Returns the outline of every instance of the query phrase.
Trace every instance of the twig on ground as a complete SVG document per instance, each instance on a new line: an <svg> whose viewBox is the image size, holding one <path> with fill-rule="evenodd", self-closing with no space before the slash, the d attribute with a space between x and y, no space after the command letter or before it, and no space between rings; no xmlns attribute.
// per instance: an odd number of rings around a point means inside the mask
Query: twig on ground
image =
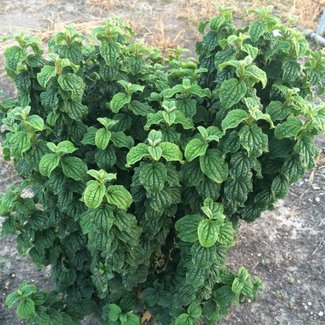
<svg viewBox="0 0 325 325"><path fill-rule="evenodd" d="M324 242L325 238L323 238L318 244L317 246L311 255L312 256L315 254L322 245Z"/></svg>

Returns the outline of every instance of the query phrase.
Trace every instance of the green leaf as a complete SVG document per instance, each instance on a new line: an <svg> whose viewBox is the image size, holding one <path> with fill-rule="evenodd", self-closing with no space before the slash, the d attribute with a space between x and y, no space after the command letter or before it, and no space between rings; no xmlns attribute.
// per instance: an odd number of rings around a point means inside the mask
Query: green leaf
<svg viewBox="0 0 325 325"><path fill-rule="evenodd" d="M209 149L205 154L205 155L200 157L200 166L202 171L207 177L211 179L217 183L221 183L228 178L228 166L226 162L223 157L221 152L215 149Z"/></svg>
<svg viewBox="0 0 325 325"><path fill-rule="evenodd" d="M116 63L119 55L120 49L120 48L119 44L114 42L102 41L101 45L99 46L99 50L100 54L104 59L107 65L110 66L114 66Z"/></svg>
<svg viewBox="0 0 325 325"><path fill-rule="evenodd" d="M167 181L167 169L163 163L159 162L155 162L153 163L149 163L140 165L140 172L139 177L140 183L144 186L147 191L151 192L155 192L159 191L163 189L166 181Z"/></svg>
<svg viewBox="0 0 325 325"><path fill-rule="evenodd" d="M201 220L202 220L202 216L198 215L188 215L178 220L175 224L175 228L178 234L177 234L180 239L181 240L186 242L193 243L197 241L198 239L198 226Z"/></svg>
<svg viewBox="0 0 325 325"><path fill-rule="evenodd" d="M132 148L130 150L127 155L126 159L127 163L127 167L129 167L139 161L143 159L142 158L148 155L149 155L148 147L146 144L140 143L139 144Z"/></svg>
<svg viewBox="0 0 325 325"><path fill-rule="evenodd" d="M102 202L103 199L105 195L106 190L105 185L104 185L97 181L93 180L92 180L87 183L87 186L83 194L83 198L85 203L87 207L94 209L98 208Z"/></svg>
<svg viewBox="0 0 325 325"><path fill-rule="evenodd" d="M244 286L244 282L243 282L239 279L236 277L233 281L231 290L233 291L231 292L235 292L234 293L239 295L241 292Z"/></svg>
<svg viewBox="0 0 325 325"><path fill-rule="evenodd" d="M122 311L120 307L118 305L114 304L104 305L104 313L106 316L107 314L106 319L112 322L116 322L119 318L122 313Z"/></svg>
<svg viewBox="0 0 325 325"><path fill-rule="evenodd" d="M33 128L34 129L38 131L40 131L44 130L44 121L40 116L36 115L32 115L28 116L28 117L26 121L26 125L27 124Z"/></svg>
<svg viewBox="0 0 325 325"><path fill-rule="evenodd" d="M24 299L20 301L17 307L17 315L18 315L20 319L32 319L35 315L35 305L33 300L29 298L24 298Z"/></svg>
<svg viewBox="0 0 325 325"><path fill-rule="evenodd" d="M133 147L134 143L134 141L132 137L130 136L126 136L124 132L120 131L116 132L112 132L112 134L111 139L114 146L118 148L127 148L129 149Z"/></svg>
<svg viewBox="0 0 325 325"><path fill-rule="evenodd" d="M234 109L229 112L223 120L221 126L223 130L232 129L230 128L235 128L242 122L248 119L249 118L249 114L245 111L241 109Z"/></svg>
<svg viewBox="0 0 325 325"><path fill-rule="evenodd" d="M293 61L287 60L283 62L282 67L283 75L283 79L288 81L291 82L295 81L297 79L301 72L301 68L300 64L296 61Z"/></svg>
<svg viewBox="0 0 325 325"><path fill-rule="evenodd" d="M131 96L123 93L118 93L116 94L115 94L109 104L112 111L112 112L117 113L121 110L120 109L131 102Z"/></svg>
<svg viewBox="0 0 325 325"><path fill-rule="evenodd" d="M83 80L78 76L72 73L65 73L67 74L60 75L58 79L58 82L62 89L67 92L71 93L71 98L76 101L80 100L82 98L85 87Z"/></svg>
<svg viewBox="0 0 325 325"><path fill-rule="evenodd" d="M194 267L192 266L186 273L186 283L190 285L195 289L202 287L204 284L206 273L207 273L205 269Z"/></svg>
<svg viewBox="0 0 325 325"><path fill-rule="evenodd" d="M12 308L14 304L20 300L20 295L15 291L11 293L6 297L6 298L5 302L8 308Z"/></svg>
<svg viewBox="0 0 325 325"><path fill-rule="evenodd" d="M183 155L181 151L177 145L172 143L166 142L161 142L159 145L159 146L162 150L162 157L166 159L168 161L180 161L180 163L183 159Z"/></svg>
<svg viewBox="0 0 325 325"><path fill-rule="evenodd" d="M233 78L223 82L220 88L220 92L219 95L221 104L226 108L229 108L238 103L245 95L247 91L247 88L245 83L234 78Z"/></svg>
<svg viewBox="0 0 325 325"><path fill-rule="evenodd" d="M139 101L135 100L133 100L130 104L130 106L129 106L132 112L136 115L143 116L145 117L149 114L154 112L153 108L147 103L143 103Z"/></svg>
<svg viewBox="0 0 325 325"><path fill-rule="evenodd" d="M107 195L106 195L108 203L115 205L120 209L125 210L129 208L132 203L132 197L130 193L121 185L112 185L107 188Z"/></svg>
<svg viewBox="0 0 325 325"><path fill-rule="evenodd" d="M294 151L299 154L301 161L303 165L306 169L310 169L314 167L315 165L316 158L317 158L319 154L319 150L316 145L312 137L308 135L304 135L297 139L298 140L294 148Z"/></svg>
<svg viewBox="0 0 325 325"><path fill-rule="evenodd" d="M204 155L208 147L208 145L203 139L199 138L195 138L190 141L187 144L185 148L185 154L186 160L190 162L191 161L196 158Z"/></svg>
<svg viewBox="0 0 325 325"><path fill-rule="evenodd" d="M50 80L56 76L57 74L55 66L45 65L37 75L37 80L40 85L44 88L47 88L47 86Z"/></svg>
<svg viewBox="0 0 325 325"><path fill-rule="evenodd" d="M148 151L152 159L156 161L160 160L160 159L162 155L162 148L159 146L148 146Z"/></svg>
<svg viewBox="0 0 325 325"><path fill-rule="evenodd" d="M180 124L182 125L184 129L190 129L194 128L194 126L193 122L191 118L185 116L184 113L178 110L174 111L171 113L175 113L175 119L173 123L176 124Z"/></svg>
<svg viewBox="0 0 325 325"><path fill-rule="evenodd" d="M256 66L257 65L249 65L245 70L245 77L248 77L253 79L257 82L261 82L263 88L265 88L267 83L267 76L265 72L266 71L264 71Z"/></svg>
<svg viewBox="0 0 325 325"><path fill-rule="evenodd" d="M202 246L208 248L212 246L217 242L219 229L218 222L214 220L210 220L206 219L205 220L201 220L199 224L197 229L199 241Z"/></svg>
<svg viewBox="0 0 325 325"><path fill-rule="evenodd" d="M65 101L64 104L62 111L64 111L70 118L74 120L79 121L87 115L88 111L88 107L79 102L73 101L69 100L71 101Z"/></svg>
<svg viewBox="0 0 325 325"><path fill-rule="evenodd" d="M209 198L209 197L205 199L203 203L203 207L200 208L209 219L219 219L223 220L224 218L224 214L223 216L224 210L223 204L214 202L211 198Z"/></svg>
<svg viewBox="0 0 325 325"><path fill-rule="evenodd" d="M192 320L191 316L185 313L184 313L180 315L176 318L175 323L175 325L195 325L195 322Z"/></svg>
<svg viewBox="0 0 325 325"><path fill-rule="evenodd" d="M202 309L196 302L192 302L187 309L188 314L193 318L197 320L199 319L202 314Z"/></svg>
<svg viewBox="0 0 325 325"><path fill-rule="evenodd" d="M131 312L130 312L125 315L121 315L120 317L121 325L140 325L140 320L139 316L136 315Z"/></svg>
<svg viewBox="0 0 325 325"><path fill-rule="evenodd" d="M244 51L254 59L256 58L259 52L259 49L258 48L253 46L250 44L244 44L242 48L243 52Z"/></svg>
<svg viewBox="0 0 325 325"><path fill-rule="evenodd" d="M61 162L63 174L67 177L71 178L77 181L82 181L84 180L86 175L87 175L87 166L82 159L81 159L77 157L66 157Z"/></svg>
<svg viewBox="0 0 325 325"><path fill-rule="evenodd" d="M289 138L293 137L296 138L301 130L302 130L304 126L303 121L296 117L289 117L286 121L282 123L277 125L274 131L274 133L277 139Z"/></svg>
<svg viewBox="0 0 325 325"><path fill-rule="evenodd" d="M275 198L280 199L285 198L289 191L289 186L290 186L288 178L284 175L280 175L276 177L275 177L272 183L271 188L272 194L273 194Z"/></svg>
<svg viewBox="0 0 325 325"><path fill-rule="evenodd" d="M261 128L255 124L254 124L250 126L247 125L241 128L239 132L240 143L247 151L249 156L257 157L261 156L263 152L267 152L268 150L268 138L266 134L264 134Z"/></svg>
<svg viewBox="0 0 325 325"><path fill-rule="evenodd" d="M6 68L14 72L16 72L18 67L21 63L26 57L26 55L24 51L21 47L17 46L12 46L8 48L4 51L5 61Z"/></svg>
<svg viewBox="0 0 325 325"><path fill-rule="evenodd" d="M17 131L19 132L13 134L10 138L10 149L11 153L15 156L19 156L20 157L24 152L28 151L31 147L31 136L27 133L24 131Z"/></svg>
<svg viewBox="0 0 325 325"><path fill-rule="evenodd" d="M262 35L266 32L266 25L260 22L255 21L250 23L248 32L251 39L253 43L257 42Z"/></svg>
<svg viewBox="0 0 325 325"><path fill-rule="evenodd" d="M233 245L234 243L234 229L231 222L225 222L221 224L220 224L219 228L218 241L220 243L227 247L229 247Z"/></svg>
<svg viewBox="0 0 325 325"><path fill-rule="evenodd" d="M248 193L252 191L252 185L251 181L248 182L247 180L243 179L229 179L225 182L224 193L227 199L231 202L236 202L243 203L247 200L248 194Z"/></svg>
<svg viewBox="0 0 325 325"><path fill-rule="evenodd" d="M95 144L99 149L104 150L106 149L111 138L111 132L108 130L104 128L101 128L97 130L95 136Z"/></svg>
<svg viewBox="0 0 325 325"><path fill-rule="evenodd" d="M266 111L271 117L273 121L280 121L286 119L286 118L290 113L290 109L286 107L279 101L271 101L269 105L266 107Z"/></svg>
<svg viewBox="0 0 325 325"><path fill-rule="evenodd" d="M51 153L49 154L47 154L42 157L39 164L39 169L40 173L44 176L49 177L54 169L58 166L60 162L60 158L57 154Z"/></svg>

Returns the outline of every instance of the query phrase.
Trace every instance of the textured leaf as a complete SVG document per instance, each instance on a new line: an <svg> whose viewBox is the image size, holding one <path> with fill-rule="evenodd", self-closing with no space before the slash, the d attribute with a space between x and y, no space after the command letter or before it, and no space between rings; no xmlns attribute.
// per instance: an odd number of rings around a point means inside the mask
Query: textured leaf
<svg viewBox="0 0 325 325"><path fill-rule="evenodd" d="M42 175L45 176L49 177L54 169L58 166L60 161L60 157L57 155L53 153L49 153L51 154L47 154L42 157L39 164L39 170Z"/></svg>
<svg viewBox="0 0 325 325"><path fill-rule="evenodd" d="M178 220L175 224L175 228L178 234L178 237L183 241L193 243L197 241L198 239L198 226L200 222L202 219L202 217L198 215L190 215L182 218Z"/></svg>
<svg viewBox="0 0 325 325"><path fill-rule="evenodd" d="M6 298L5 302L8 308L12 308L14 304L20 300L20 295L15 291L11 293L10 292Z"/></svg>
<svg viewBox="0 0 325 325"><path fill-rule="evenodd" d="M299 118L295 117L289 117L286 121L276 126L274 133L277 139L289 138L293 137L297 137L298 133L303 129L303 123Z"/></svg>
<svg viewBox="0 0 325 325"><path fill-rule="evenodd" d="M280 199L284 198L288 193L289 189L289 184L290 186L288 179L285 175L280 175L276 177L275 177L272 183L271 188L272 194L273 194L275 198Z"/></svg>
<svg viewBox="0 0 325 325"><path fill-rule="evenodd" d="M245 83L237 80L238 79L233 78L223 82L220 88L220 94L219 92L220 100L221 104L226 108L229 108L238 103L245 95L247 91L247 88Z"/></svg>
<svg viewBox="0 0 325 325"><path fill-rule="evenodd" d="M252 22L250 23L248 32L251 39L253 43L254 43L259 40L259 39L266 31L266 25L260 22L255 21L257 22Z"/></svg>
<svg viewBox="0 0 325 325"><path fill-rule="evenodd" d="M265 72L266 71L264 71L256 66L257 65L250 65L246 68L245 72L245 76L252 78L257 82L261 82L263 88L265 88L267 83L267 76Z"/></svg>
<svg viewBox="0 0 325 325"><path fill-rule="evenodd" d="M221 125L223 130L232 129L230 128L235 128L242 122L249 118L249 114L245 111L241 109L235 109L231 111L230 111L223 120Z"/></svg>
<svg viewBox="0 0 325 325"><path fill-rule="evenodd" d="M283 105L284 104L278 101L272 101L266 108L266 112L270 115L273 121L280 121L285 119L290 113L290 109L289 109Z"/></svg>
<svg viewBox="0 0 325 325"><path fill-rule="evenodd" d="M203 286L205 280L206 270L199 268L192 267L187 273L186 276L186 282L191 285L195 289Z"/></svg>
<svg viewBox="0 0 325 325"><path fill-rule="evenodd" d="M107 188L107 199L108 203L115 205L120 209L125 210L127 210L132 203L132 197L130 193L123 187L125 186L117 185L112 185Z"/></svg>
<svg viewBox="0 0 325 325"><path fill-rule="evenodd" d="M199 224L197 229L199 241L202 246L207 248L213 246L216 242L218 240L218 236L219 228L217 221L211 220L205 219L207 220L201 220Z"/></svg>
<svg viewBox="0 0 325 325"><path fill-rule="evenodd" d="M167 142L163 142L159 144L159 145L162 150L162 157L166 159L168 161L182 161L183 157L183 155L181 151L177 145L172 143Z"/></svg>
<svg viewBox="0 0 325 325"><path fill-rule="evenodd" d="M319 150L315 144L315 143L312 137L308 135L303 135L303 136L299 138L294 148L295 152L299 154L303 165L306 169L310 169L314 167L315 165L315 161L317 157L319 154Z"/></svg>
<svg viewBox="0 0 325 325"><path fill-rule="evenodd" d="M98 208L102 202L103 199L105 195L106 190L105 186L97 181L92 180L87 183L87 186L84 192L83 197L85 203L87 207L94 209Z"/></svg>
<svg viewBox="0 0 325 325"><path fill-rule="evenodd" d="M197 157L202 156L204 155L208 147L208 145L203 139L197 138L195 138L188 142L188 143L185 148L185 154L186 160L190 162L191 161Z"/></svg>
<svg viewBox="0 0 325 325"><path fill-rule="evenodd" d="M140 167L140 172L139 177L140 183L144 186L147 191L151 192L155 192L159 191L163 189L166 181L167 181L167 170L164 164L159 162L143 164Z"/></svg>
<svg viewBox="0 0 325 325"><path fill-rule="evenodd" d="M142 158L148 155L149 155L148 146L142 143L140 143L134 147L132 147L128 153L126 158L127 164L127 166L130 166L141 160L142 160Z"/></svg>
<svg viewBox="0 0 325 325"><path fill-rule="evenodd" d="M25 152L29 150L31 146L31 138L29 134L28 134L24 131L17 131L19 132L13 134L10 139L10 146L11 144L10 150L12 154L16 156L20 156Z"/></svg>
<svg viewBox="0 0 325 325"><path fill-rule="evenodd" d="M67 92L71 93L71 97L72 99L77 101L81 99L82 98L85 86L82 79L78 76L72 73L65 73L67 74L60 75L58 79L58 82L62 89Z"/></svg>
<svg viewBox="0 0 325 325"><path fill-rule="evenodd" d="M299 63L295 61L293 61L287 60L286 62L285 60L282 66L283 74L283 79L288 80L286 81L292 82L296 80L299 75L301 71L301 68Z"/></svg>
<svg viewBox="0 0 325 325"><path fill-rule="evenodd" d="M134 141L132 137L130 136L126 136L124 132L118 131L120 132L113 132L112 135L111 139L113 143L114 146L118 148L127 148L129 149L133 147L134 143Z"/></svg>
<svg viewBox="0 0 325 325"><path fill-rule="evenodd" d="M44 121L40 116L36 115L31 115L27 118L26 123L34 129L38 131L42 131L44 128Z"/></svg>
<svg viewBox="0 0 325 325"><path fill-rule="evenodd" d="M34 315L35 317L35 305L33 300L29 298L24 298L24 299L20 301L17 307L17 313L20 319L31 319Z"/></svg>
<svg viewBox="0 0 325 325"><path fill-rule="evenodd" d="M195 325L195 323L189 315L185 313L182 314L177 317L175 321L175 325Z"/></svg>
<svg viewBox="0 0 325 325"><path fill-rule="evenodd" d="M144 116L145 117L149 114L154 112L153 108L147 103L143 103L139 101L135 100L133 100L130 104L130 106L129 106L132 112L136 115Z"/></svg>
<svg viewBox="0 0 325 325"><path fill-rule="evenodd" d="M268 139L267 135L263 133L262 129L255 124L251 126L245 126L240 129L239 133L240 143L247 151L249 156L257 157L261 156L263 152L267 152L268 150Z"/></svg>
<svg viewBox="0 0 325 325"><path fill-rule="evenodd" d="M224 192L227 199L232 202L235 201L235 202L244 203L247 199L248 194L252 189L252 184L246 180L238 179L235 180L231 179L232 180L227 180L225 184Z"/></svg>
<svg viewBox="0 0 325 325"><path fill-rule="evenodd" d="M106 319L112 322L116 322L119 318L122 313L122 311L120 307L118 305L114 304L108 304L110 305L105 305L103 309L103 314L104 314Z"/></svg>
<svg viewBox="0 0 325 325"><path fill-rule="evenodd" d="M51 79L55 77L57 73L56 74L56 70L55 66L45 65L37 75L37 80L42 87L46 89L47 85Z"/></svg>
<svg viewBox="0 0 325 325"><path fill-rule="evenodd" d="M152 159L156 161L160 160L160 159L162 155L162 148L159 146L148 146L148 151Z"/></svg>
<svg viewBox="0 0 325 325"><path fill-rule="evenodd" d="M111 138L111 132L108 130L104 128L101 128L97 130L95 136L95 144L99 149L104 150L105 150L108 145Z"/></svg>
<svg viewBox="0 0 325 325"><path fill-rule="evenodd" d="M217 150L213 149L209 149L205 154L205 155L200 157L200 166L203 173L208 177L214 181L218 183L221 183L228 178L228 166L223 157L221 152Z"/></svg>
<svg viewBox="0 0 325 325"><path fill-rule="evenodd" d="M115 65L119 55L120 49L119 45L118 43L103 41L101 45L99 47L99 51L101 55L104 59L106 63L108 66L112 66Z"/></svg>
<svg viewBox="0 0 325 325"><path fill-rule="evenodd" d="M231 222L224 222L219 226L218 241L220 243L228 247L232 246L234 242L234 230L232 225Z"/></svg>
<svg viewBox="0 0 325 325"><path fill-rule="evenodd" d="M74 120L79 121L87 115L88 111L88 110L87 106L83 105L82 104L82 103L74 101L66 101L64 104L64 112L66 112L69 117Z"/></svg>
<svg viewBox="0 0 325 325"><path fill-rule="evenodd" d="M115 94L109 104L112 111L112 112L117 113L121 110L120 109L131 102L131 96L123 93L118 93L116 94Z"/></svg>
<svg viewBox="0 0 325 325"><path fill-rule="evenodd" d="M65 176L73 179L77 181L80 181L84 180L87 173L87 166L83 161L83 160L77 157L68 157L63 159L62 164L62 170Z"/></svg>

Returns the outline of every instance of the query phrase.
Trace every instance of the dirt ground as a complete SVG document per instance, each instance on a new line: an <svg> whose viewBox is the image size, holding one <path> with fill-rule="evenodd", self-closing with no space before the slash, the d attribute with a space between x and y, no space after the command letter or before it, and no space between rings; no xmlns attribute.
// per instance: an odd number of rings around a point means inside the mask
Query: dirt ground
<svg viewBox="0 0 325 325"><path fill-rule="evenodd" d="M240 230L236 247L231 251L230 264L235 269L243 265L263 280L267 289L262 292L258 301L245 304L233 309L227 318L218 324L225 325L318 325L325 324L325 261L324 257L325 221L325 156L323 151L318 162L317 168L310 173L300 182L294 185L287 199L279 202L275 210L266 213L252 225L243 224ZM180 44L193 50L193 44L198 36L194 31L194 26L200 18L213 13L206 0L150 1L94 0L82 1L28 0L0 0L0 38L9 34L28 30L45 38L68 22L78 23L80 29L85 31L106 17L114 14L125 19L132 24L138 33L139 39L147 43L158 45L164 48ZM49 288L51 284L48 269L38 271L28 258L19 256L15 246L14 238L0 238L1 243L0 256L0 325L16 325L21 323L12 311L5 308L4 303L5 296L23 280L33 282L40 288ZM18 180L10 164L3 161L0 153L0 194L6 191L9 185ZM0 45L0 87L6 95L12 94L13 90L3 72L3 46ZM240 1L249 8L250 2L266 5L274 1L253 1ZM324 137L318 141L320 146L325 149ZM185 4L196 5L194 10Z"/></svg>

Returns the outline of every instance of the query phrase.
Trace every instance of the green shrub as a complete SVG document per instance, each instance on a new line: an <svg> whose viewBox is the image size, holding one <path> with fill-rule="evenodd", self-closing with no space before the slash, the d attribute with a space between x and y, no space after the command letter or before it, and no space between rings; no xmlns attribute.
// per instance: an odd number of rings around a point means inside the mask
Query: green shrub
<svg viewBox="0 0 325 325"><path fill-rule="evenodd" d="M17 98L2 101L3 152L6 159L12 159L22 182L2 197L0 214L4 216L3 232L17 235L17 246L21 254L28 254L38 266L50 265L57 292L38 292L35 286L25 283L7 298L9 308L18 302L17 312L20 318L39 324L74 324L89 314L94 314L105 324L139 325L142 311L149 311L157 324L192 325L202 318L212 325L226 315L230 306L256 297L256 290L263 285L259 278L250 275L243 266L236 273L226 267L227 250L234 244L236 230L240 219L250 222L259 217L262 211L273 208L273 203L287 195L290 185L301 178L306 170L314 167L319 151L314 142L314 136L325 130L325 107L314 103L323 76L325 63L323 53L310 50L307 42L300 32L284 25L266 9L253 14L259 17L244 28L235 28L229 9L221 9L219 15L200 25L203 38L197 45L198 59L184 58L180 49L171 50L167 59L157 49L147 48L132 39L134 33L118 19L111 19L102 27L96 28L89 39L71 28L54 36L49 42L49 52L45 56L36 38L23 35L16 37L18 45L8 48L5 53L6 72L16 84Z"/></svg>

